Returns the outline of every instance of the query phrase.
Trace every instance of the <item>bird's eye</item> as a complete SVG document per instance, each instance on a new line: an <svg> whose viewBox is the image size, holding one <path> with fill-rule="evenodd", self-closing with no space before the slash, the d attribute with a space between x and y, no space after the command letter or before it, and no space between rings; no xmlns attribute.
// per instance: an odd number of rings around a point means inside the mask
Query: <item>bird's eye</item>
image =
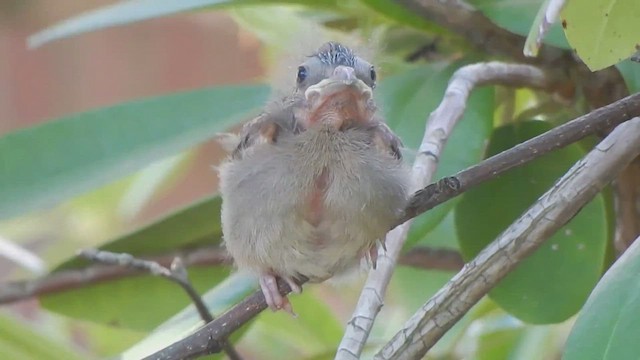
<svg viewBox="0 0 640 360"><path fill-rule="evenodd" d="M377 81L376 80L377 75L375 70L373 66L371 66L370 71L370 77L373 82Z"/></svg>
<svg viewBox="0 0 640 360"><path fill-rule="evenodd" d="M304 66L300 66L298 69L297 78L297 82L300 83L304 81L307 77L307 70Z"/></svg>

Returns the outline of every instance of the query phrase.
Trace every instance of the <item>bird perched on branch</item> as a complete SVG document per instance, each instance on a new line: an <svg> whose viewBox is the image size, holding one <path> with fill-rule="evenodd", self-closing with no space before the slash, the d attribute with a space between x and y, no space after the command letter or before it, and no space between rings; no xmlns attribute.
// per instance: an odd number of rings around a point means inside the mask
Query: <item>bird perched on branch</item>
<svg viewBox="0 0 640 360"><path fill-rule="evenodd" d="M222 199L222 223L225 245L239 268L256 274L267 303L272 310L283 309L293 314L290 302L277 291L276 277L284 279L296 293L301 291L298 281L305 278L312 282L320 282L354 267L363 257L371 260L375 266L378 245L406 205L410 178L408 169L402 160L399 139L377 114L372 92L376 84L376 71L372 65L341 44L330 42L322 46L298 67L295 88L291 95L270 103L262 114L244 126L227 161L219 167Z"/></svg>

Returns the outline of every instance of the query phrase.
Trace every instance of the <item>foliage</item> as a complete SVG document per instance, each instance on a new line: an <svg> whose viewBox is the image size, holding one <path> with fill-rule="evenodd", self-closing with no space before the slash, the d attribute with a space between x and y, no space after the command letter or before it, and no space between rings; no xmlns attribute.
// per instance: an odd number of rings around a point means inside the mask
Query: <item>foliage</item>
<svg viewBox="0 0 640 360"><path fill-rule="evenodd" d="M603 196L599 195L590 203L568 224L554 235L534 254L521 263L517 269L511 273L490 293L490 297L511 314L528 323L551 323L560 322L572 316L579 310L602 273L609 231L606 222L606 211ZM544 156L467 192L456 208L456 225L462 252L467 259L471 259L495 238L540 196L585 153L579 145L575 144ZM551 129L549 122L537 121L524 121L516 124L510 124L496 128L491 137L487 149L487 157L496 154ZM500 200L496 200L496 194L500 194Z"/></svg>
<svg viewBox="0 0 640 360"><path fill-rule="evenodd" d="M481 359L529 359L552 358L561 353L572 324L572 317L582 310L567 345L566 359L627 359L640 351L631 337L638 324L639 288L634 278L640 264L638 243L598 281L605 269L606 253L612 242L611 192L602 192L542 248L502 282L494 291L459 322L433 351L434 356L452 358L459 356ZM131 102L62 118L0 137L0 218L44 216L47 209L128 176L151 162L197 148L199 144L251 116L265 103L269 90L264 84L223 86ZM280 23L282 16L268 16L284 9L292 24L307 23L339 33L368 38L377 33L385 48L378 57L386 64L376 97L391 128L400 135L408 149L406 157L411 159L421 140L426 117L439 104L451 74L462 65L492 58L462 42L453 32L429 22L392 1L274 1L277 5L254 1L177 0L160 2L128 0L72 18L31 37L31 46L87 32L186 11L244 8L234 13L240 23L266 42L266 52L291 45L270 33L290 31ZM470 260L587 151L577 144L511 172L417 218L406 246L432 245L458 249ZM201 322L179 287L153 276L139 276L40 297L45 308L69 317L134 330L149 336L135 345L123 340L106 351L122 353L122 358L137 358L184 336ZM464 117L446 146L438 171L438 177L452 174L486 157L509 148L568 119L567 113L580 114L587 110L577 105L567 110L534 111L547 95L526 90L513 91L491 86L476 90L468 101ZM282 314L262 314L233 338L248 352L275 359L285 353L308 359L331 358L339 341L345 316L354 305L359 286L305 287L305 294L292 300L301 318L294 320ZM594 70L617 64L630 91L638 89L637 65L621 60L633 54L638 39L632 25L640 10L631 0L581 2L569 0L562 14L566 32L556 23L544 43L575 51ZM128 234L121 235L103 244L101 248L145 257L220 242L219 198L214 196L187 206ZM399 268L393 280L389 298L370 339L372 353L398 329L407 316L450 278L452 273ZM256 286L253 282L224 268L189 268L190 278L215 314L223 311ZM468 0L497 25L516 34L526 35L543 0ZM43 339L23 337L25 341L0 341L2 354L37 357L42 356ZM416 48L435 42L437 61L411 63L405 60ZM46 346L49 358L73 358L69 351L53 343ZM51 271L57 272L87 265L70 254L68 260ZM15 327L12 319L0 320L0 335ZM252 25L250 9L258 9L262 23ZM163 176L184 170L176 167Z"/></svg>

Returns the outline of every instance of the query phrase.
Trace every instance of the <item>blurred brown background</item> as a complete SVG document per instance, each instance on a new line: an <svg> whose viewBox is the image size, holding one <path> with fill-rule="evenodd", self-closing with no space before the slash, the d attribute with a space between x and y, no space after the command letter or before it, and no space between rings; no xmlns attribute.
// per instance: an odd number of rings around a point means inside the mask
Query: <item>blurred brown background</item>
<svg viewBox="0 0 640 360"><path fill-rule="evenodd" d="M240 29L231 18L220 12L195 12L98 31L51 43L34 50L27 49L26 42L29 35L70 17L115 2L100 0L55 0L1 0L0 5L0 135L15 129L30 126L62 116L141 98L218 85L257 81L263 72L259 59L259 44L251 34ZM212 142L198 153L187 174L183 174L169 190L154 198L138 217L136 221L143 221L156 216L170 208L188 203L215 190L216 178L210 166L220 158L219 150Z"/></svg>
<svg viewBox="0 0 640 360"><path fill-rule="evenodd" d="M264 72L260 59L260 44L251 33L241 30L231 17L222 12L208 11L182 14L94 32L47 44L34 50L27 49L26 41L29 36L60 21L115 2L102 0L0 0L0 137L9 132L80 112L144 98L220 85L259 82ZM102 190L100 197L89 195L91 202L71 209L64 206L0 222L0 240L12 242L38 256L47 270L67 258L79 248L94 246L133 229L171 210L216 192L217 176L212 168L224 155L213 140L198 148L167 185L157 192L133 218L114 218L114 205L122 198L122 189L114 192ZM65 343L91 357L99 353L119 351L123 345L137 341L143 335L69 320L40 310L37 300L32 299L2 307L0 317L8 315L33 329L67 339ZM33 278L33 274L0 254L0 281ZM111 347L99 342L111 339L115 345Z"/></svg>

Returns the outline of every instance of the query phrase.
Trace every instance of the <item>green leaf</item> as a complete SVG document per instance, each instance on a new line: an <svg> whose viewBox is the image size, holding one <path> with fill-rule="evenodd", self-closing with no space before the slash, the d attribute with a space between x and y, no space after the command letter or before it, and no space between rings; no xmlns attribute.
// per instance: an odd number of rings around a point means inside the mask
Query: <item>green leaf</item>
<svg viewBox="0 0 640 360"><path fill-rule="evenodd" d="M0 138L0 219L51 205L117 179L136 170L152 161L166 157L199 143L245 118L265 101L269 92L268 87L261 85L219 87L137 101L55 120L35 127L16 131Z"/></svg>
<svg viewBox="0 0 640 360"><path fill-rule="evenodd" d="M545 0L469 0L468 3L479 10L490 19L499 26L518 35L527 36L530 30L539 9ZM544 38L543 43L548 44L567 49L570 48L562 31L560 24L556 23L550 27L548 32Z"/></svg>
<svg viewBox="0 0 640 360"><path fill-rule="evenodd" d="M640 64L636 62L630 60L626 60L616 64L616 66L620 72L627 86L629 93L635 93L640 92Z"/></svg>
<svg viewBox="0 0 640 360"><path fill-rule="evenodd" d="M413 154L418 148L424 133L426 119L441 101L447 85L454 71L469 62L469 61L452 63L438 63L417 67L389 78L380 84L379 94L384 115L389 125L400 137L408 149L406 156L412 162ZM489 87L474 90L469 100L463 117L445 146L437 172L434 180L452 174L477 162L481 159L483 148L492 128L494 104L493 89ZM410 246L422 238L440 222L452 208L456 200L454 199L433 209L417 218L414 223L406 246Z"/></svg>
<svg viewBox="0 0 640 360"><path fill-rule="evenodd" d="M592 292L574 326L565 346L564 360L602 360L635 359L640 353L640 342L638 342L638 330L640 326L640 287L638 279L640 272L640 242L636 241L630 247L605 274Z"/></svg>
<svg viewBox="0 0 640 360"><path fill-rule="evenodd" d="M68 344L62 344L53 340L51 336L37 332L14 319L6 316L0 316L0 356L4 359L31 359L48 360L63 359L74 360L87 359L79 354L75 353L68 349Z"/></svg>
<svg viewBox="0 0 640 360"><path fill-rule="evenodd" d="M140 359L166 347L166 346L179 340L187 336L200 327L203 323L195 307L191 304L153 330L153 332L147 337L123 353L120 358L124 360L133 359ZM206 292L202 297L204 303L212 314L217 315L222 313L237 303L246 296L257 288L255 279L251 276L236 273L230 276L214 288ZM238 340L249 328L245 326L233 334L232 341Z"/></svg>
<svg viewBox="0 0 640 360"><path fill-rule="evenodd" d="M449 211L442 221L422 238L415 242L413 246L421 246L437 248L441 248L459 250L459 243L454 222L454 211Z"/></svg>
<svg viewBox="0 0 640 360"><path fill-rule="evenodd" d="M490 297L508 312L526 322L533 323L550 323L563 321L574 314L580 309L602 272L609 231L604 197L600 194L582 209L571 222L562 228L534 253L526 259L495 288L490 293ZM455 220L462 252L466 259L471 259L502 232L579 159L584 155L583 149L576 144L544 156L465 193L455 210ZM487 151L489 157L550 129L550 123L538 121L530 121L497 128L492 136Z"/></svg>
<svg viewBox="0 0 640 360"><path fill-rule="evenodd" d="M76 332L82 332L87 340L85 347L91 349L93 353L103 359L107 358L111 359L133 345L140 341L149 333L145 331L139 331L106 325L93 322L67 321L73 325Z"/></svg>
<svg viewBox="0 0 640 360"><path fill-rule="evenodd" d="M299 0L265 1L261 0L164 0L160 2L145 0L129 0L120 2L94 10L89 11L56 24L29 37L28 42L29 47L37 47L52 41L106 28L113 27L189 11L193 11L206 8L221 8L231 6L263 4L268 3L299 3L317 6L335 6L335 0L326 0L316 1L312 4Z"/></svg>
<svg viewBox="0 0 640 360"><path fill-rule="evenodd" d="M561 13L566 36L569 42L578 55L593 72L622 61L635 53L637 45L640 41L640 35L637 30L637 24L640 17L640 8L636 0L592 0L588 1L568 1Z"/></svg>
<svg viewBox="0 0 640 360"><path fill-rule="evenodd" d="M436 26L432 23L425 20L422 16L418 15L393 1L387 0L361 0L362 3L386 17L390 19L394 20L400 24L410 26L420 30L432 31L436 29Z"/></svg>
<svg viewBox="0 0 640 360"><path fill-rule="evenodd" d="M199 245L215 245L221 243L222 235L220 211L222 200L219 196L214 196L186 206L129 234L124 235L113 240L100 247L99 249L114 252L125 252L137 256L150 256L175 251L181 248L192 247ZM85 260L75 257L55 268L55 271L77 267L88 264Z"/></svg>
<svg viewBox="0 0 640 360"><path fill-rule="evenodd" d="M42 296L41 303L45 308L68 316L140 330L151 330L168 317L189 303L187 296L179 286L166 279L149 275L142 275L97 284L60 293ZM138 257L170 252L185 247L205 244L210 245L220 244L222 236L220 222L220 212L221 198L214 197L187 207L172 214L133 233L121 237L101 247L102 250L128 253ZM189 271L189 276L195 287L201 291L207 290L225 278L229 271L223 267L217 268L199 268L191 267ZM53 270L58 271L78 267L86 262L75 257Z"/></svg>

